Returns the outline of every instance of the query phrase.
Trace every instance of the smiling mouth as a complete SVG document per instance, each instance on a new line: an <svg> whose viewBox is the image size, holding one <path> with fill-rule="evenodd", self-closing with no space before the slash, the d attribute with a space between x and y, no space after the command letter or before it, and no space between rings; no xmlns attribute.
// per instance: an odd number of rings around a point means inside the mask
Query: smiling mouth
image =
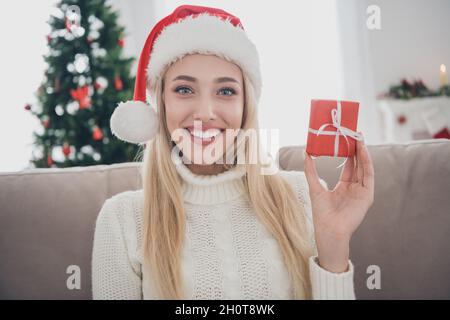
<svg viewBox="0 0 450 320"><path fill-rule="evenodd" d="M219 128L212 128L204 131L200 130L194 130L194 128L190 127L183 128L188 132L191 137L192 141L197 143L199 144L206 145L216 140L217 137L225 131L225 129Z"/></svg>

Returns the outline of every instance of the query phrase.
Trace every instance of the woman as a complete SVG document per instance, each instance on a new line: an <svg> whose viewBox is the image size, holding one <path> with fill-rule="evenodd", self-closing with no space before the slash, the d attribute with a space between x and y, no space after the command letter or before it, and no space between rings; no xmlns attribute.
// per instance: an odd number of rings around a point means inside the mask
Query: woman
<svg viewBox="0 0 450 320"><path fill-rule="evenodd" d="M257 50L247 36L239 19L221 9L184 5L160 21L150 33L140 57L136 80L134 101L119 104L111 119L111 130L122 140L145 145L142 189L120 193L106 200L97 218L93 250L92 281L94 299L354 299L353 266L349 258L349 241L373 202L374 172L367 148L358 140L356 156L348 159L335 190L329 191L325 182L319 178L313 160L306 154L305 172L287 171L264 174L262 161L250 161L259 149L259 139L241 139L243 132L258 132L257 107L262 87ZM147 92L157 112L146 104ZM244 161L239 160L240 150L244 156Z"/></svg>

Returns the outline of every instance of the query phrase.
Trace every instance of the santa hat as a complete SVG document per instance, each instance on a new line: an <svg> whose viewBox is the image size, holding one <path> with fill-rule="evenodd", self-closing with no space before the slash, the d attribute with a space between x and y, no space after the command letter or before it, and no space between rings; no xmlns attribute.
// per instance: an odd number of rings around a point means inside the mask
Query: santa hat
<svg viewBox="0 0 450 320"><path fill-rule="evenodd" d="M158 22L151 31L141 52L137 70L133 101L121 102L114 111L111 117L110 124L112 133L120 139L127 142L138 144L143 144L154 137L158 131L158 118L155 110L147 101L147 87L151 98L154 102L155 94L155 83L167 65L188 54L193 53L214 54L220 57L225 57L238 65L249 78L253 85L255 98L259 101L262 84L259 63L259 57L255 46L248 37L241 23L239 18L223 10L209 7L189 5L183 5L178 7L169 15Z"/></svg>

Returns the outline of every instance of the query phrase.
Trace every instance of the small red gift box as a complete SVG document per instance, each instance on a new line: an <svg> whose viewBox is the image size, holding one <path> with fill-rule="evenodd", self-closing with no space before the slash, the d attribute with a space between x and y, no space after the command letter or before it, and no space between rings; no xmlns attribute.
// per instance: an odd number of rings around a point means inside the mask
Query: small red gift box
<svg viewBox="0 0 450 320"><path fill-rule="evenodd" d="M359 102L348 101L326 100L311 100L311 105L309 126L306 150L307 153L313 156L351 157L355 155L356 149L356 140L362 140L362 136L357 131L357 125L359 106Z"/></svg>

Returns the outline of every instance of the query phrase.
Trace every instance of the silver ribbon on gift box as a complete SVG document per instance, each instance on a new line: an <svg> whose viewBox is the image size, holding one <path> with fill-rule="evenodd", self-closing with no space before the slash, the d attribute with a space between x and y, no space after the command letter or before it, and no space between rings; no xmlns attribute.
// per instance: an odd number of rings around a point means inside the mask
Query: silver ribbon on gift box
<svg viewBox="0 0 450 320"><path fill-rule="evenodd" d="M347 145L347 154L346 158L342 164L337 167L338 168L342 167L348 159L349 144L347 136L348 136L356 140L362 141L363 137L361 134L341 125L341 114L342 112L341 101L337 101L337 108L331 110L332 123L326 123L322 125L319 129L315 129L309 128L309 132L313 133L317 135L335 135L334 152L334 157L337 157L339 148L339 138L341 134L345 138ZM336 128L336 131L327 131L323 130L328 126L332 126ZM314 158L317 157L310 156Z"/></svg>

